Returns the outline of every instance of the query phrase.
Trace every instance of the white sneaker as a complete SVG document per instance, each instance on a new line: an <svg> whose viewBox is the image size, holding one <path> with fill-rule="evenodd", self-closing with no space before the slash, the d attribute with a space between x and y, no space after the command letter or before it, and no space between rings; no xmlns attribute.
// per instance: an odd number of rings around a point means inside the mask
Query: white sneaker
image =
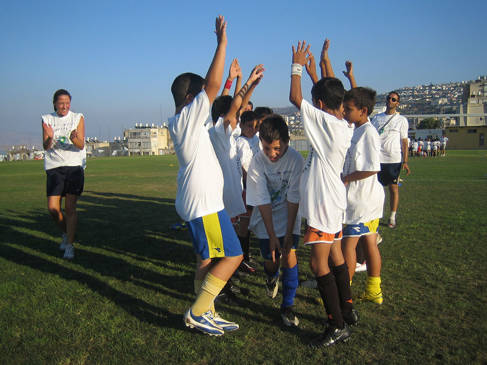
<svg viewBox="0 0 487 365"><path fill-rule="evenodd" d="M59 250L64 251L66 248L67 243L68 245L68 237L66 233L63 233L62 237L62 241L59 247Z"/></svg>
<svg viewBox="0 0 487 365"><path fill-rule="evenodd" d="M355 272L363 272L367 270L367 266L365 261L363 264L357 263L356 264Z"/></svg>
<svg viewBox="0 0 487 365"><path fill-rule="evenodd" d="M74 258L74 249L73 245L68 243L66 246L63 258L68 259L70 260Z"/></svg>

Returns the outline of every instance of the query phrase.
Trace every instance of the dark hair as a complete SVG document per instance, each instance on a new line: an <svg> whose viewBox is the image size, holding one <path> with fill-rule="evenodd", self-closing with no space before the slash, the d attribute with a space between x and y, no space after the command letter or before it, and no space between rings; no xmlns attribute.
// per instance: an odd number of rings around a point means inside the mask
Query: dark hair
<svg viewBox="0 0 487 365"><path fill-rule="evenodd" d="M69 92L67 90L63 89L59 89L54 93L53 100L54 111L57 111L56 108L55 104L60 96L65 95L67 95L71 101L71 96Z"/></svg>
<svg viewBox="0 0 487 365"><path fill-rule="evenodd" d="M339 108L343 101L345 90L340 80L336 78L330 77L325 77L320 80L315 84L313 86L311 91L312 97L315 101L321 100L324 104L327 107L334 110Z"/></svg>
<svg viewBox="0 0 487 365"><path fill-rule="evenodd" d="M252 111L246 111L241 115L240 120L240 125L242 125L246 124L246 123L257 119L256 117L256 113Z"/></svg>
<svg viewBox="0 0 487 365"><path fill-rule="evenodd" d="M390 94L395 94L397 97L399 103L400 99L400 96L398 92L396 91L392 91L388 93L388 96L392 95Z"/></svg>
<svg viewBox="0 0 487 365"><path fill-rule="evenodd" d="M363 107L367 107L367 113L368 117L372 112L376 101L375 102L376 95L376 91L369 88L361 87L356 87L346 92L344 96L344 102L353 101L355 105L358 109L362 109Z"/></svg>
<svg viewBox="0 0 487 365"><path fill-rule="evenodd" d="M201 91L205 81L202 77L196 74L192 73L183 73L175 78L172 84L171 89L175 103L176 108L184 105L185 99L187 95L195 96Z"/></svg>
<svg viewBox="0 0 487 365"><path fill-rule="evenodd" d="M216 123L219 117L225 115L230 109L231 104L233 99L233 97L229 95L223 95L225 96L220 96L215 99L212 106L211 113L212 119L214 123Z"/></svg>
<svg viewBox="0 0 487 365"><path fill-rule="evenodd" d="M256 115L256 119L260 119L259 120L265 117L266 116L273 114L273 110L271 108L267 107L256 107L254 111Z"/></svg>
<svg viewBox="0 0 487 365"><path fill-rule="evenodd" d="M249 99L248 104L249 105L251 106L251 110L253 110L253 104Z"/></svg>
<svg viewBox="0 0 487 365"><path fill-rule="evenodd" d="M264 119L260 125L259 134L260 139L268 143L271 143L276 140L280 140L288 144L290 138L289 136L288 127L284 120L280 115L276 114L271 114Z"/></svg>

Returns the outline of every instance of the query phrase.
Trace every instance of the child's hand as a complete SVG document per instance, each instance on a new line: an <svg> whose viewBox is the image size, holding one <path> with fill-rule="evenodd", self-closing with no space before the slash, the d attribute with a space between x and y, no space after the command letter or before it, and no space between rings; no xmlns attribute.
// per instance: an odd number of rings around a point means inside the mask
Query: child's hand
<svg viewBox="0 0 487 365"><path fill-rule="evenodd" d="M289 254L292 248L293 244L293 239L292 235L285 234L287 235L284 237L283 246L283 250L287 256Z"/></svg>
<svg viewBox="0 0 487 365"><path fill-rule="evenodd" d="M343 73L347 79L351 79L349 78L353 77L353 66L351 61L348 60L345 62L346 70L347 71L343 71Z"/></svg>
<svg viewBox="0 0 487 365"><path fill-rule="evenodd" d="M219 15L217 19L216 17L215 28L215 32L217 36L217 43L220 44L226 44L227 42L226 28L227 24L223 16Z"/></svg>
<svg viewBox="0 0 487 365"><path fill-rule="evenodd" d="M255 82L259 82L260 80L263 76L264 69L263 64L258 64L260 65L255 66L250 75L249 80L251 84Z"/></svg>
<svg viewBox="0 0 487 365"><path fill-rule="evenodd" d="M307 62L307 57L309 53L310 45L309 46L308 44L306 48L306 41L301 41L303 42L298 42L297 49L295 49L293 45L292 47L293 57L293 63L299 64L303 67Z"/></svg>
<svg viewBox="0 0 487 365"><path fill-rule="evenodd" d="M70 139L74 144L73 140L77 138L78 136L77 130L76 129L72 131L70 135Z"/></svg>
<svg viewBox="0 0 487 365"><path fill-rule="evenodd" d="M320 62L322 62L326 59L328 58L328 51L330 44L330 40L326 38L323 45L321 53L321 57Z"/></svg>
<svg viewBox="0 0 487 365"><path fill-rule="evenodd" d="M276 261L278 257L276 257L276 253L280 256L281 249L279 239L276 237L274 237L269 239L269 248L272 258L273 263L276 263Z"/></svg>
<svg viewBox="0 0 487 365"><path fill-rule="evenodd" d="M232 62L229 70L229 74L228 79L233 80L240 74L241 74L241 70L238 61L239 60L235 58Z"/></svg>
<svg viewBox="0 0 487 365"><path fill-rule="evenodd" d="M316 65L314 57L312 53L310 51L308 54L307 63L305 64L306 70L312 81L315 83L319 80L318 79L316 72Z"/></svg>

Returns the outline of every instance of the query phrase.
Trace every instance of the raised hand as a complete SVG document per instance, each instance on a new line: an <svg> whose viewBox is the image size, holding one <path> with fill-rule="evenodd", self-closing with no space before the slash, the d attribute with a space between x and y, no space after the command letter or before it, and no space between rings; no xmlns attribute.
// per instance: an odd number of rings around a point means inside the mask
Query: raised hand
<svg viewBox="0 0 487 365"><path fill-rule="evenodd" d="M42 126L45 136L49 138L53 139L54 135L54 132L52 126L44 122L42 122Z"/></svg>
<svg viewBox="0 0 487 365"><path fill-rule="evenodd" d="M312 53L310 51L308 54L307 63L305 64L306 70L311 79L313 83L315 83L319 80L318 79L316 71L316 65L314 57Z"/></svg>
<svg viewBox="0 0 487 365"><path fill-rule="evenodd" d="M241 75L241 70L238 61L238 59L234 58L236 59L233 59L231 66L230 66L228 79L233 80L238 76Z"/></svg>
<svg viewBox="0 0 487 365"><path fill-rule="evenodd" d="M217 43L220 44L226 44L227 42L226 28L227 24L223 16L219 15L216 19L215 26L215 32L217 36Z"/></svg>
<svg viewBox="0 0 487 365"><path fill-rule="evenodd" d="M353 65L351 61L347 60L345 63L346 69L346 71L343 71L343 73L347 79L351 79L349 78L353 77Z"/></svg>
<svg viewBox="0 0 487 365"><path fill-rule="evenodd" d="M325 40L322 48L320 62L324 62L324 60L328 58L328 51L330 44L330 40L326 38Z"/></svg>
<svg viewBox="0 0 487 365"><path fill-rule="evenodd" d="M299 41L296 49L295 49L293 44L292 49L293 55L292 62L298 64L299 64L303 66L307 63L307 57L309 53L310 45L307 45L305 41Z"/></svg>
<svg viewBox="0 0 487 365"><path fill-rule="evenodd" d="M258 83L263 76L263 73L265 70L263 66L263 64L258 64L260 65L255 66L250 75L249 80L252 83L256 82Z"/></svg>

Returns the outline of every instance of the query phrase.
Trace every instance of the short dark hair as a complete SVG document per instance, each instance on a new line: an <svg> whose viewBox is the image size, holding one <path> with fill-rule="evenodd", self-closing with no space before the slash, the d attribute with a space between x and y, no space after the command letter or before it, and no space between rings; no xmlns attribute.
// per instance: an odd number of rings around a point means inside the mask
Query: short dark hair
<svg viewBox="0 0 487 365"><path fill-rule="evenodd" d="M346 92L344 96L344 102L353 101L355 105L358 109L362 109L363 107L367 107L367 115L370 115L372 113L374 106L376 102L376 91L369 88L363 87L356 87Z"/></svg>
<svg viewBox="0 0 487 365"><path fill-rule="evenodd" d="M264 119L260 126L259 133L259 138L268 143L271 143L276 140L280 140L288 144L290 138L289 136L288 127L281 115L275 114L271 114Z"/></svg>
<svg viewBox="0 0 487 365"><path fill-rule="evenodd" d="M53 101L54 111L57 111L56 108L55 104L60 96L65 95L67 95L71 101L71 96L69 92L67 90L63 89L60 89L56 91L53 96Z"/></svg>
<svg viewBox="0 0 487 365"><path fill-rule="evenodd" d="M246 124L246 123L257 119L256 114L255 112L251 111L246 111L241 115L240 120L240 124L242 125Z"/></svg>
<svg viewBox="0 0 487 365"><path fill-rule="evenodd" d="M315 84L313 86L311 91L312 97L315 101L321 100L325 105L327 107L334 110L339 108L343 101L345 90L340 80L336 78L332 77L324 77Z"/></svg>
<svg viewBox="0 0 487 365"><path fill-rule="evenodd" d="M267 107L256 107L254 110L254 111L256 115L256 119L260 119L259 120L265 117L266 116L273 114L273 110L271 108Z"/></svg>
<svg viewBox="0 0 487 365"><path fill-rule="evenodd" d="M214 123L216 123L219 117L225 115L230 109L231 104L233 99L233 97L229 95L223 95L225 96L220 96L215 99L212 106L211 113L212 119Z"/></svg>
<svg viewBox="0 0 487 365"><path fill-rule="evenodd" d="M205 80L200 76L196 74L187 72L189 73L184 73L176 77L172 84L171 89L175 103L176 108L177 108L183 105L186 97L188 95L196 96L202 90Z"/></svg>
<svg viewBox="0 0 487 365"><path fill-rule="evenodd" d="M392 95L390 94L395 94L397 96L398 100L399 103L400 99L400 94L396 91L395 90L388 93L388 96Z"/></svg>
<svg viewBox="0 0 487 365"><path fill-rule="evenodd" d="M248 104L249 105L250 105L252 111L253 109L253 104L249 99Z"/></svg>

